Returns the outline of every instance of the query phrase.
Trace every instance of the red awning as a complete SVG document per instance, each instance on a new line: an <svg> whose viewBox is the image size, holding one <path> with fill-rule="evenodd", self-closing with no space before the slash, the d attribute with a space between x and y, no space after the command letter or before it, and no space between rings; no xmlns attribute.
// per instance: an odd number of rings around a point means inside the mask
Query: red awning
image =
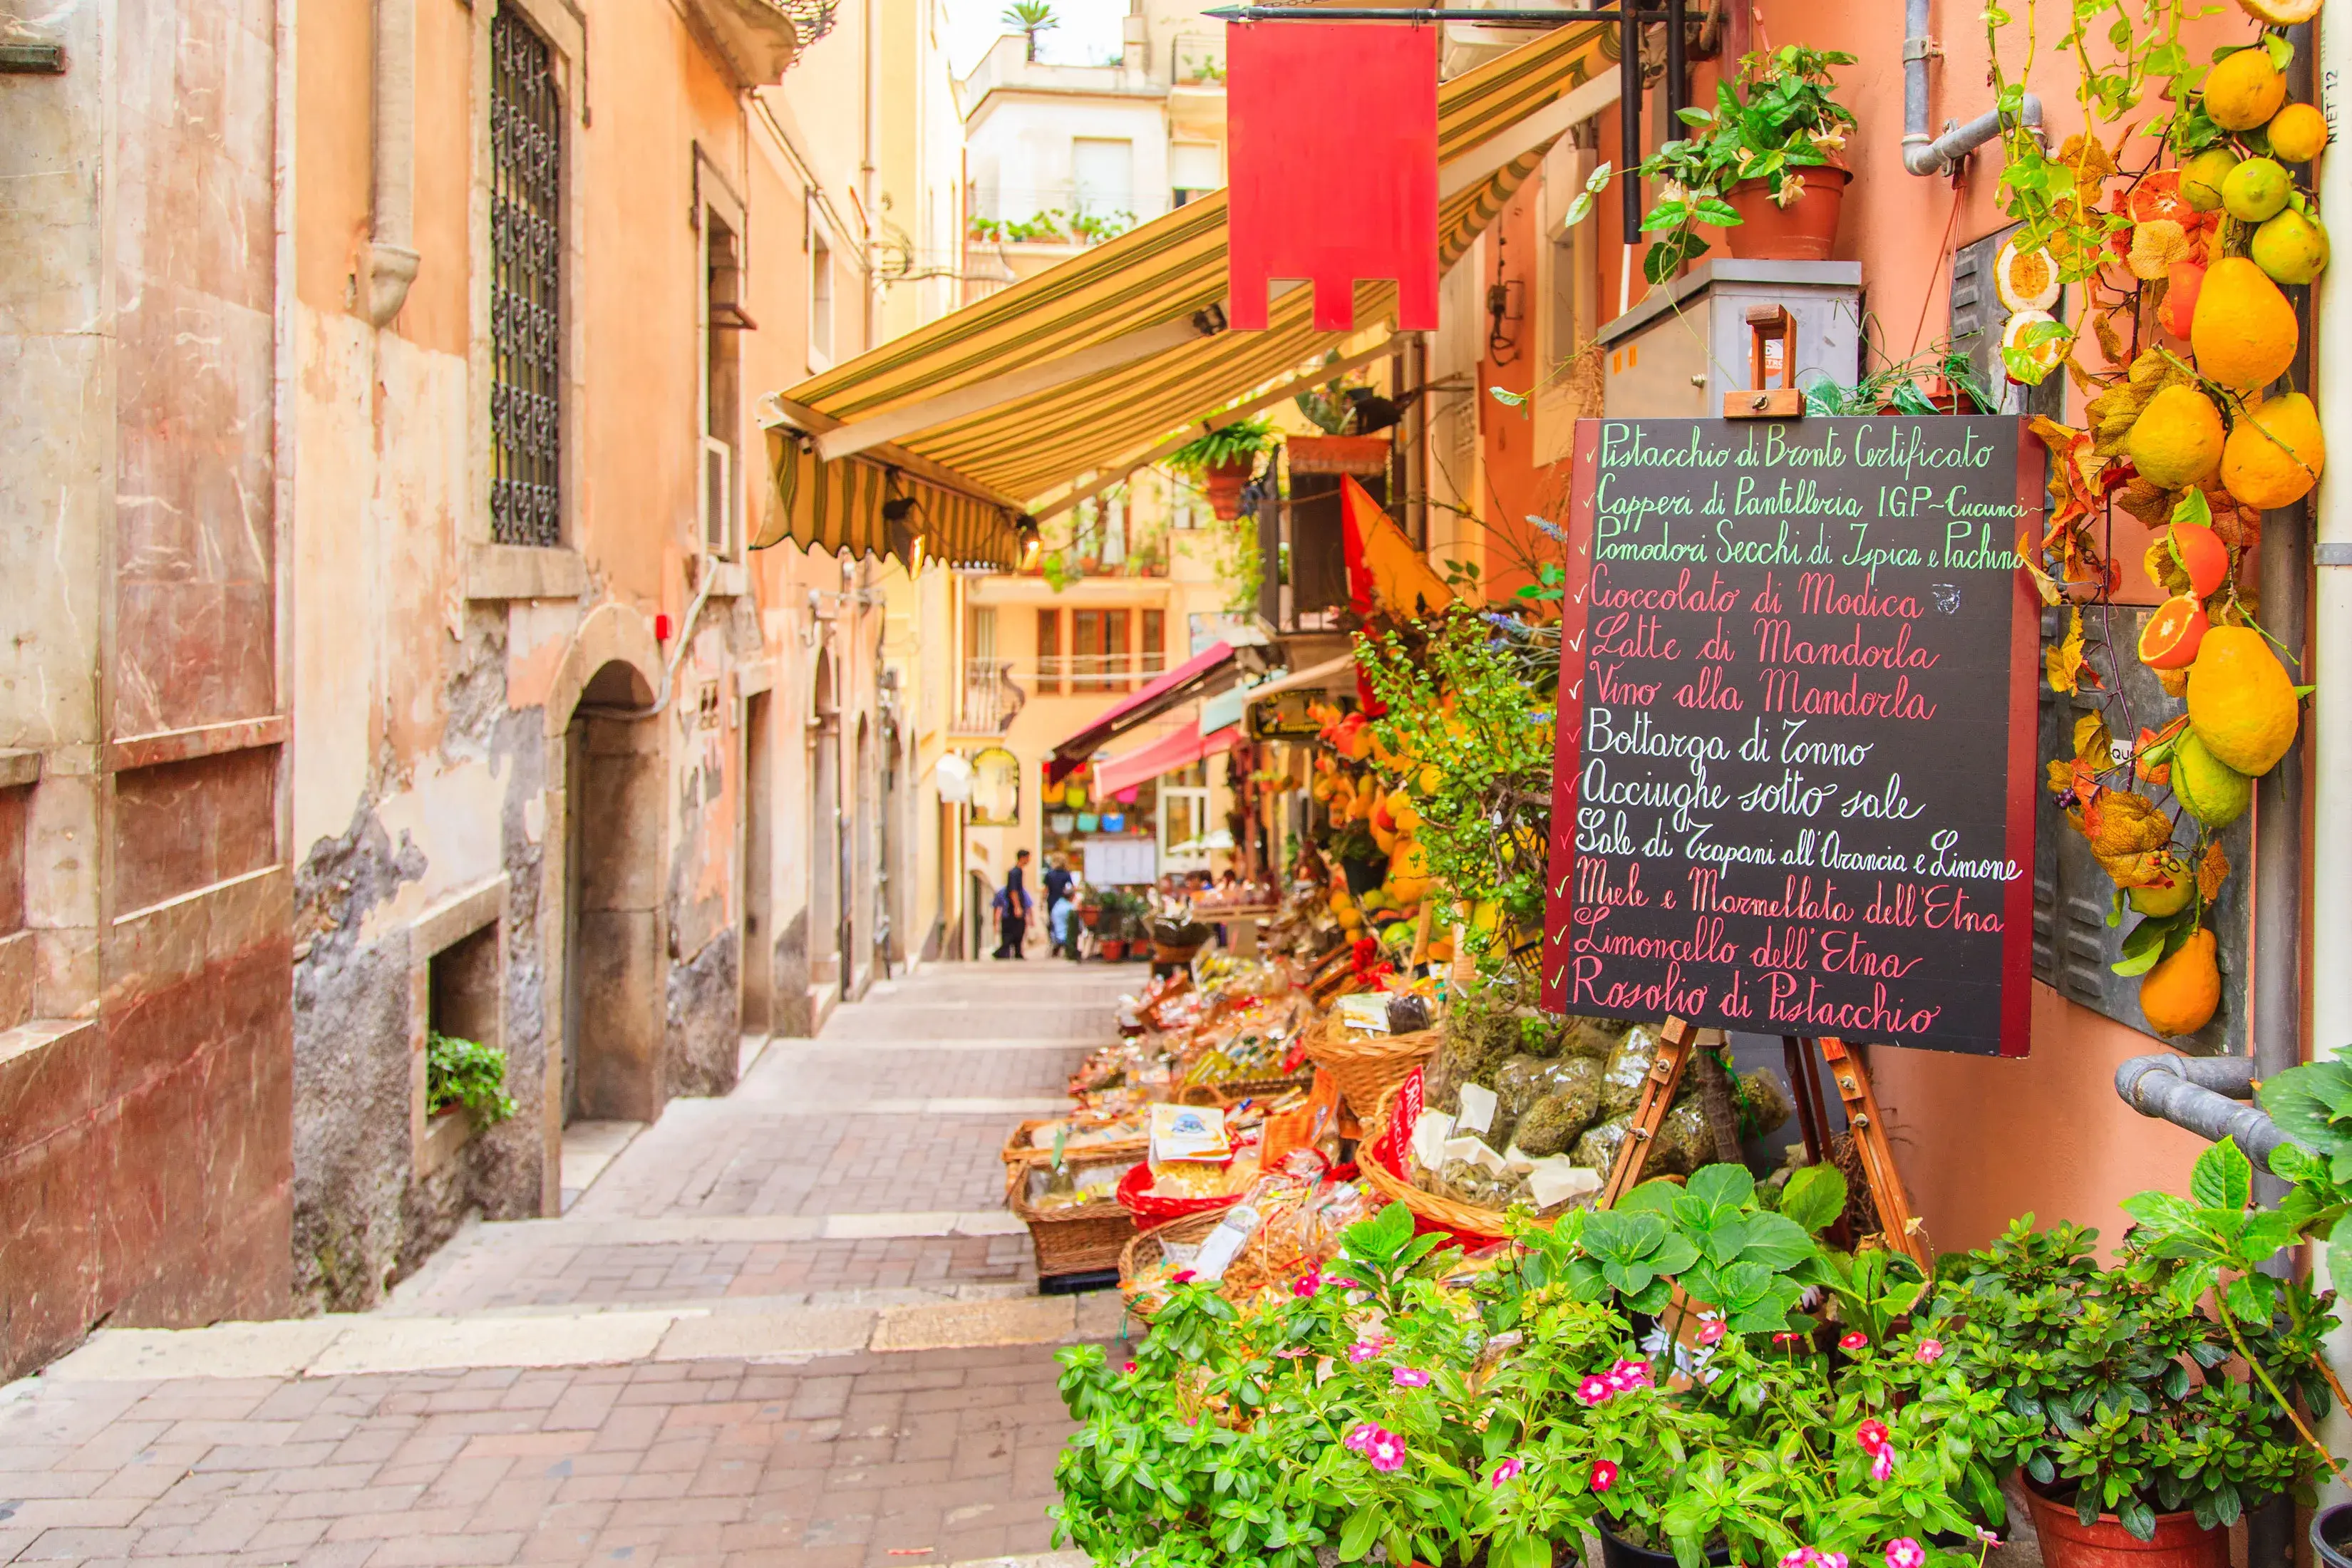
<svg viewBox="0 0 2352 1568"><path fill-rule="evenodd" d="M1235 678L1234 648L1221 641L1201 654L1160 676L1127 699L1106 710L1080 731L1058 744L1045 766L1047 783L1058 782L1093 757L1096 752L1110 741L1185 700L1221 690Z"/></svg>
<svg viewBox="0 0 2352 1568"><path fill-rule="evenodd" d="M1194 722L1161 739L1107 759L1097 765L1095 793L1098 799L1110 800L1126 789L1194 763L1206 756L1231 750L1240 741L1239 726L1231 724L1203 738Z"/></svg>

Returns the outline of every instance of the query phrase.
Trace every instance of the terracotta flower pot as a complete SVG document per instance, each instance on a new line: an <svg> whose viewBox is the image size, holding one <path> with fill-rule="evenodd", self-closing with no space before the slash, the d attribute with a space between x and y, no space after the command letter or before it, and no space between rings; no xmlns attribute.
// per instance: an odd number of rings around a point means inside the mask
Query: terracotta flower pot
<svg viewBox="0 0 2352 1568"><path fill-rule="evenodd" d="M2094 1525L2083 1526L2074 1506L2044 1497L2039 1489L2030 1484L2024 1488L2047 1568L2229 1568L2227 1531L2200 1527L2191 1512L2158 1515L2152 1540L2144 1542L2128 1532L2116 1515L2102 1514Z"/></svg>
<svg viewBox="0 0 2352 1568"><path fill-rule="evenodd" d="M1735 258L1773 260L1828 260L1836 237L1843 192L1852 176L1850 171L1832 165L1797 170L1805 188L1795 203L1784 209L1772 199L1770 183L1760 179L1735 184L1725 198L1744 221L1726 230L1726 242Z"/></svg>
<svg viewBox="0 0 2352 1568"><path fill-rule="evenodd" d="M1121 962L1125 957L1127 943L1123 939L1107 938L1099 942L1100 954L1106 962Z"/></svg>
<svg viewBox="0 0 2352 1568"><path fill-rule="evenodd" d="M1240 516L1242 492L1256 468L1255 456L1223 464L1211 466L1202 470L1203 484L1214 514L1219 520L1231 521Z"/></svg>
<svg viewBox="0 0 2352 1568"><path fill-rule="evenodd" d="M1286 441L1286 458L1291 474L1344 474L1368 478L1387 473L1391 455L1391 442L1387 435L1352 436L1289 437Z"/></svg>
<svg viewBox="0 0 2352 1568"><path fill-rule="evenodd" d="M1081 907L1078 912L1082 924L1088 929L1094 929L1100 921L1103 911L1099 907L1092 906Z"/></svg>

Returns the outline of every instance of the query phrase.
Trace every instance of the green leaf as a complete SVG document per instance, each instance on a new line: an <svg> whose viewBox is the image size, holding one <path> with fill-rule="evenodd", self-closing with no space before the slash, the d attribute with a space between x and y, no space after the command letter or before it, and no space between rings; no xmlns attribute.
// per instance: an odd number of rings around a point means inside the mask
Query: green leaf
<svg viewBox="0 0 2352 1568"><path fill-rule="evenodd" d="M1357 1561L1364 1557L1372 1545L1380 1529L1381 1520L1374 1509L1368 1505L1360 1508L1349 1518L1342 1529L1339 1544L1339 1556L1345 1561Z"/></svg>
<svg viewBox="0 0 2352 1568"><path fill-rule="evenodd" d="M1846 1178L1835 1166L1825 1164L1799 1167L1790 1175L1780 1198L1780 1213L1810 1233L1820 1231L1836 1220L1844 1211L1848 1195Z"/></svg>
<svg viewBox="0 0 2352 1568"><path fill-rule="evenodd" d="M2203 1207L2242 1210L2252 1199L2252 1163L2233 1141L2225 1140L2210 1146L2197 1160L2190 1177L2190 1195Z"/></svg>
<svg viewBox="0 0 2352 1568"><path fill-rule="evenodd" d="M1571 227L1582 222L1594 210L1595 199L1590 191L1578 193L1569 205L1565 217L1565 225Z"/></svg>
<svg viewBox="0 0 2352 1568"><path fill-rule="evenodd" d="M1685 1194L1712 1208L1733 1208L1746 1205L1753 1201L1755 1190L1753 1178L1744 1166L1731 1163L1715 1163L1700 1167L1687 1178Z"/></svg>
<svg viewBox="0 0 2352 1568"><path fill-rule="evenodd" d="M2330 1280L2340 1292L2352 1286L2352 1215L2337 1222L2328 1237L2326 1259Z"/></svg>
<svg viewBox="0 0 2352 1568"><path fill-rule="evenodd" d="M1746 1237L1738 1255L1743 1263L1755 1263L1776 1271L1787 1270L1814 1254L1816 1247L1811 1234L1794 1221L1781 1215L1760 1214L1748 1216L1745 1222Z"/></svg>

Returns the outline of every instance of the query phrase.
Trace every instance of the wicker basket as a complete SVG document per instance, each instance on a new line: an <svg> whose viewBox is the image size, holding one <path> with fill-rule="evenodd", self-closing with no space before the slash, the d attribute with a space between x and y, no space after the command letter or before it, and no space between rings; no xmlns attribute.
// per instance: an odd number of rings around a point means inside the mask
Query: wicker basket
<svg viewBox="0 0 2352 1568"><path fill-rule="evenodd" d="M1143 1268L1160 1258L1160 1242L1196 1243L1202 1241L1222 1224L1226 1215L1223 1209L1181 1217L1137 1234L1122 1247L1118 1261L1120 1291L1129 1312L1148 1321L1155 1308L1145 1300L1138 1279Z"/></svg>
<svg viewBox="0 0 2352 1568"><path fill-rule="evenodd" d="M1498 1238L1507 1235L1506 1215L1501 1211L1480 1207L1419 1189L1388 1171L1374 1152L1386 1135L1394 1089L1392 1086L1377 1103L1377 1109L1367 1121L1360 1145L1359 1169L1362 1178L1387 1199L1403 1205L1416 1218L1457 1233Z"/></svg>
<svg viewBox="0 0 2352 1568"><path fill-rule="evenodd" d="M1312 1089L1312 1072L1298 1075L1225 1080L1214 1083L1184 1086L1177 1094L1179 1102L1190 1105L1231 1107L1245 1100L1276 1098L1296 1089Z"/></svg>
<svg viewBox="0 0 2352 1568"><path fill-rule="evenodd" d="M1064 1159L1076 1170L1117 1160L1129 1163L1145 1157L1149 1144L1149 1138L1139 1138L1066 1147ZM1032 1147L1030 1141L1034 1130L1064 1119L1058 1117L1025 1120L1019 1124L1003 1150L1002 1158L1008 1168L1048 1164L1054 1156L1050 1142L1044 1147Z"/></svg>
<svg viewBox="0 0 2352 1568"><path fill-rule="evenodd" d="M1061 1210L1036 1210L1026 1203L1026 1184L1032 1166L1009 1163L1007 1169L1006 1208L1027 1226L1033 1240L1037 1273L1040 1278L1109 1269L1119 1266L1124 1247L1139 1234L1133 1216L1112 1197Z"/></svg>
<svg viewBox="0 0 2352 1568"><path fill-rule="evenodd" d="M1305 1037L1306 1055L1334 1078L1343 1096L1360 1118L1368 1119L1414 1068L1435 1056L1440 1034L1435 1029L1351 1039L1325 1018L1308 1026Z"/></svg>

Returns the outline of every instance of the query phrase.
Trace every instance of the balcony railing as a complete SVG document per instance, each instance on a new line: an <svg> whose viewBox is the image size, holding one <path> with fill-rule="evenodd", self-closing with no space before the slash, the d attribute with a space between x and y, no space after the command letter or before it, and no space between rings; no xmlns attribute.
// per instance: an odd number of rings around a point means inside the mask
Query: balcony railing
<svg viewBox="0 0 2352 1568"><path fill-rule="evenodd" d="M1149 652L1055 656L1041 657L1036 675L1037 690L1044 695L1081 695L1128 691L1164 672L1166 656L1156 649Z"/></svg>
<svg viewBox="0 0 2352 1568"><path fill-rule="evenodd" d="M1027 700L1028 692L1012 679L1012 662L991 659L966 659L957 718L957 731L965 734L1002 735L1008 731L1013 720Z"/></svg>

